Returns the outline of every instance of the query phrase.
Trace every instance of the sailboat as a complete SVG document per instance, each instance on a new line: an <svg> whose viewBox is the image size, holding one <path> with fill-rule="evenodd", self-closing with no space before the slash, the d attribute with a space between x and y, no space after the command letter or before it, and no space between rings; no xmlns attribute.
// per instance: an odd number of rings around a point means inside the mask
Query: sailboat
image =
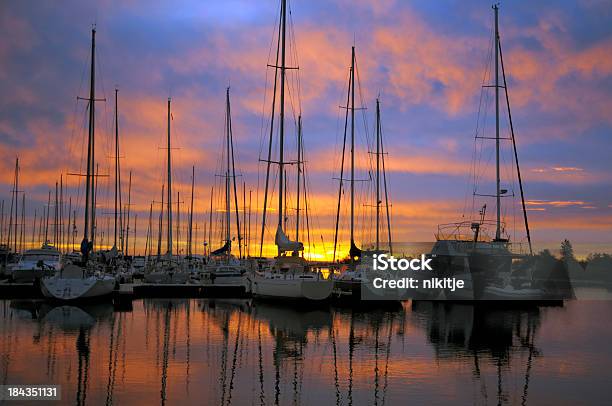
<svg viewBox="0 0 612 406"><path fill-rule="evenodd" d="M95 200L94 196L95 188L94 176L95 158L95 104L96 100L95 93L95 39L96 29L92 28L91 54L90 93L88 100L89 108L89 125L86 180L86 195L84 219L84 235L81 244L82 263L78 265L67 262L54 276L46 277L41 280L41 290L44 296L51 299L69 301L96 298L112 294L115 286L115 277L99 272L96 268L94 261L89 259L93 249L93 243L95 228Z"/></svg>
<svg viewBox="0 0 612 406"><path fill-rule="evenodd" d="M540 294L542 298L543 292L536 289L523 289L519 290L509 287L514 292L504 292L509 286L504 286L501 291L494 289L489 296L484 293L501 280L508 280L507 276L511 273L513 261L526 256L518 251L505 230L505 224L502 218L502 198L512 196L502 186L500 175L500 141L505 138L500 136L500 89L504 89L512 143L522 205L523 218L530 255L532 254L531 241L519 164L510 109L506 79L503 63L498 25L498 6L494 5L494 84L482 86L485 88L495 88L495 137L487 137L476 134L476 138L495 141L495 162L496 174L495 179L496 189L494 194L479 194L474 187L474 197L495 197L496 216L494 221L486 219L487 204L481 207L475 220L439 225L435 243L430 254L434 271L437 275L465 280L465 288L444 292L447 299L517 299L523 298L532 300ZM504 83L500 82L500 69ZM495 293L500 293L499 298Z"/></svg>
<svg viewBox="0 0 612 406"><path fill-rule="evenodd" d="M286 188L286 170L285 166L289 164L284 158L285 116L285 105L286 69L292 69L286 66L286 36L287 0L281 0L279 32L277 46L277 57L274 65L275 73L275 80L268 150L267 170L260 251L263 247L270 169L272 163L278 164L278 221L275 234L275 244L277 248L277 255L273 262L266 269L253 271L249 278L250 289L254 296L272 299L291 299L319 301L330 298L333 287L333 279L324 277L321 272L312 270L305 258L299 254L304 251L304 244L297 239L293 241L285 234L284 225L286 210L284 203ZM271 154L273 142L272 137L275 128L274 123L274 109L276 105L276 81L280 72L278 142L279 148L278 161L273 163ZM298 145L298 158L301 154L301 145ZM299 226L295 236L299 238Z"/></svg>
<svg viewBox="0 0 612 406"><path fill-rule="evenodd" d="M362 300L362 294L368 286L368 281L373 279L372 261L374 254L392 252L392 246L388 194L384 164L384 149L382 141L382 130L380 110L380 100L376 99L376 150L371 154L375 156L375 197L376 201L375 226L375 246L368 250L363 250L357 246L355 239L355 154L355 100L355 82L357 75L355 48L354 45L351 49L351 60L345 118L343 151L341 160L334 240L334 260L335 262L338 243L341 201L344 189L344 167L347 134L350 121L350 176L349 180L350 192L350 246L347 260L342 261L340 274L335 276L335 292L340 299L349 298L353 300ZM381 194L383 190L386 210L386 219L389 251L382 249L381 238L381 212L383 201ZM391 300L398 298L395 291L390 289L380 290L369 289L368 292L376 293L377 299ZM383 184L381 189L381 179Z"/></svg>
<svg viewBox="0 0 612 406"><path fill-rule="evenodd" d="M166 209L167 213L167 250L165 255L158 255L157 260L151 264L151 266L145 274L144 280L149 283L186 283L189 276L188 273L183 270L178 260L178 256L173 255L172 216L172 183L171 150L171 99L168 97L167 106L167 180L167 205ZM158 248L161 248L161 233L162 219L160 215L160 238ZM163 199L162 201L162 211L163 209Z"/></svg>
<svg viewBox="0 0 612 406"><path fill-rule="evenodd" d="M128 243L124 238L124 219L122 211L121 184L120 152L119 135L119 128L118 97L119 90L115 87L115 120L114 118L115 129L114 184L114 216L113 239L113 246L104 256L110 266L112 273L119 277L120 281L131 280L132 276L130 271L131 269L125 258L124 243ZM130 193L131 191L131 172L130 170L129 183ZM128 211L130 203L128 200Z"/></svg>
<svg viewBox="0 0 612 406"><path fill-rule="evenodd" d="M231 202L232 186L233 186L236 226L238 233L238 238L240 257L243 257L242 237L240 233L240 221L237 190L232 125L230 97L230 89L229 86L226 90L225 129L225 141L222 155L225 159L225 171L221 176L224 180L225 195L224 226L224 242L223 246L211 252L204 274L204 279L214 284L237 285L244 285L246 281L246 268L241 260L232 255L231 220Z"/></svg>

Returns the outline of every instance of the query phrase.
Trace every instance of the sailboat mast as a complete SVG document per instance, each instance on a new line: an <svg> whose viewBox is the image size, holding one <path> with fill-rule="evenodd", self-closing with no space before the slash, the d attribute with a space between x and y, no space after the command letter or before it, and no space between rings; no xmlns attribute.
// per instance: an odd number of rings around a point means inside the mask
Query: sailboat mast
<svg viewBox="0 0 612 406"><path fill-rule="evenodd" d="M181 204L180 197L180 191L177 191L177 198L176 205L177 211L176 224L177 222L176 229L176 236L177 240L175 245L176 249L177 255L180 255L180 202Z"/></svg>
<svg viewBox="0 0 612 406"><path fill-rule="evenodd" d="M298 118L298 129L297 152L297 194L296 217L296 241L299 241L300 213L300 198L301 176L301 153L302 143L301 145L302 137L302 133L301 114Z"/></svg>
<svg viewBox="0 0 612 406"><path fill-rule="evenodd" d="M380 206L381 202L380 195L380 135L381 137L380 131L381 127L380 118L380 111L379 100L377 97L376 104L376 250L379 251L380 239Z"/></svg>
<svg viewBox="0 0 612 406"><path fill-rule="evenodd" d="M55 197L54 218L54 228L53 226L54 234L54 244L57 248L58 244L58 211L59 207L58 198L58 183L56 180L55 189Z"/></svg>
<svg viewBox="0 0 612 406"><path fill-rule="evenodd" d="M118 112L118 90L119 89L115 88L115 169L114 212L114 234L113 247L117 248L117 241L118 219L118 213L119 173L119 143Z"/></svg>
<svg viewBox="0 0 612 406"><path fill-rule="evenodd" d="M263 256L263 247L264 237L267 215L268 194L270 175L270 169L272 162L272 142L274 131L274 126L276 103L276 98L278 79L278 68L280 47L281 27L282 24L279 23L278 28L278 41L276 51L275 63L274 65L275 71L272 98L272 104L270 118L269 138L266 165L266 178L265 182L262 215L262 220L260 242L259 256ZM281 10L281 19L282 17L282 8Z"/></svg>
<svg viewBox="0 0 612 406"><path fill-rule="evenodd" d="M229 96L229 87L228 90L228 131L230 143L231 163L231 170L233 186L234 196L236 223L237 237L238 241L239 255L241 259L243 255L242 246L242 239L240 221L238 198L238 192L236 180L235 160L233 144L233 134L231 116L231 106Z"/></svg>
<svg viewBox="0 0 612 406"><path fill-rule="evenodd" d="M192 166L192 178L191 191L190 212L189 221L188 244L188 255L191 259L192 255L192 244L193 222L193 214L194 192L194 188L195 170L195 166Z"/></svg>
<svg viewBox="0 0 612 406"><path fill-rule="evenodd" d="M19 159L17 156L16 160L15 173L15 188L14 192L15 200L15 211L14 232L14 253L17 253L17 237L18 215L18 208L19 178Z"/></svg>
<svg viewBox="0 0 612 406"><path fill-rule="evenodd" d="M128 196L127 215L126 227L125 244L125 253L123 253L127 256L128 255L129 247L129 240L130 222L131 190L131 185L132 171L130 171L129 174Z"/></svg>
<svg viewBox="0 0 612 406"><path fill-rule="evenodd" d="M51 191L52 190L49 190L48 195L48 199L46 212L45 227L45 236L44 243L45 245L48 241L49 218L50 207Z"/></svg>
<svg viewBox="0 0 612 406"><path fill-rule="evenodd" d="M231 244L230 227L231 213L230 201L231 197L230 188L230 155L231 151L230 146L230 120L229 113L230 115L229 106L229 86L226 90L226 118L225 122L226 126L225 130L226 134L226 155L227 165L225 177L226 183L225 204L226 208L225 225L225 229L226 233L225 238L227 244ZM227 253L228 261L231 254L231 245Z"/></svg>
<svg viewBox="0 0 612 406"><path fill-rule="evenodd" d="M167 121L167 180L168 184L167 197L167 223L168 221L167 230L167 252L168 256L172 256L172 190L171 167L171 100L172 99L168 98Z"/></svg>
<svg viewBox="0 0 612 406"><path fill-rule="evenodd" d="M242 242L244 253L244 257L246 258L247 257L248 233L246 229L246 218L247 214L246 201L246 182L243 181L243 218L242 233L241 237L243 242Z"/></svg>
<svg viewBox="0 0 612 406"><path fill-rule="evenodd" d="M334 241L333 262L336 262L336 257L338 237L339 224L341 204L342 194L343 196L344 180L345 156L347 131L348 127L348 117L351 89L351 77L353 74L352 68L349 69L349 81L347 88L347 95L345 109L345 114L343 138L342 146L341 163L339 178L338 196L336 210Z"/></svg>
<svg viewBox="0 0 612 406"><path fill-rule="evenodd" d="M383 140L382 135L382 127L380 127L380 147L382 167L383 181L386 214L387 230L389 249L390 255L393 255L393 250L391 230L391 218L389 208L389 195L388 191L386 174L385 159L385 153Z"/></svg>
<svg viewBox="0 0 612 406"><path fill-rule="evenodd" d="M20 231L20 236L19 240L20 252L24 253L23 252L25 247L25 191L22 196L21 218Z"/></svg>
<svg viewBox="0 0 612 406"><path fill-rule="evenodd" d="M212 240L212 227L213 207L214 187L211 187L210 198L209 220L208 241L209 251L209 255L211 254L212 248L211 244Z"/></svg>
<svg viewBox="0 0 612 406"><path fill-rule="evenodd" d="M67 247L66 248L66 252L70 252L73 248L69 247L70 243L71 229L71 223L72 205L72 201L70 196L69 198L69 202L68 219L66 231L66 243Z"/></svg>
<svg viewBox="0 0 612 406"><path fill-rule="evenodd" d="M500 175L500 139L499 98L499 43L498 20L498 6L497 4L493 6L495 19L495 98L496 120L496 185L496 240L500 240L501 204Z"/></svg>
<svg viewBox="0 0 612 406"><path fill-rule="evenodd" d="M84 219L83 240L81 246L81 251L83 255L83 262L87 261L90 249L89 242L89 237L93 234L90 229L94 227L90 222L91 208L93 193L93 187L92 174L94 158L95 108L95 37L96 31L94 27L92 30L91 53L90 82L89 109L88 147L87 160L86 189L86 195Z"/></svg>
<svg viewBox="0 0 612 406"><path fill-rule="evenodd" d="M99 176L99 165L100 164L96 163L95 168L95 174L92 174L93 179L92 183L93 187L92 200L92 218L91 222L92 226L92 235L91 240L92 252L95 248L95 239L97 232L97 221L95 213L96 213L97 203L98 182Z"/></svg>
<svg viewBox="0 0 612 406"><path fill-rule="evenodd" d="M278 227L282 230L283 225L284 211L283 199L284 195L284 121L285 105L284 101L285 95L286 53L286 0L281 0L281 33L282 47L281 45L280 86L279 133L279 204L278 209L279 213L278 218Z"/></svg>
<svg viewBox="0 0 612 406"><path fill-rule="evenodd" d="M351 70L351 87L352 91L351 96L351 104L350 108L351 112L351 167L350 190L350 236L351 248L354 244L354 181L355 159L355 121L354 123L355 115L355 109L354 105L355 99L355 46L352 47Z"/></svg>
<svg viewBox="0 0 612 406"><path fill-rule="evenodd" d="M148 220L148 225L146 238L145 245L145 251L144 255L146 260L150 259L151 254L152 236L152 214L153 202L151 202Z"/></svg>
<svg viewBox="0 0 612 406"><path fill-rule="evenodd" d="M35 237L36 231L37 213L37 209L35 208L33 225L32 228L31 249L35 247Z"/></svg>
<svg viewBox="0 0 612 406"><path fill-rule="evenodd" d="M163 232L163 225L164 199L165 185L162 185L161 202L161 206L159 218L158 232L157 251L157 259L159 260L161 253L162 238Z"/></svg>
<svg viewBox="0 0 612 406"><path fill-rule="evenodd" d="M4 200L2 200L0 206L1 215L0 216L0 241L4 242Z"/></svg>
<svg viewBox="0 0 612 406"><path fill-rule="evenodd" d="M60 180L59 215L59 222L58 227L59 243L57 244L57 248L61 251L64 242L63 235L64 237L63 228L63 214L64 210L63 193L63 174L60 174Z"/></svg>

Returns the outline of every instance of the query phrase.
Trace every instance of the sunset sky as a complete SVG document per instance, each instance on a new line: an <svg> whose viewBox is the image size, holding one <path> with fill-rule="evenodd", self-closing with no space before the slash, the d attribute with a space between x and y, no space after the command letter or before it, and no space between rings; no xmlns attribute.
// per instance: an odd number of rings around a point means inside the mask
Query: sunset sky
<svg viewBox="0 0 612 406"><path fill-rule="evenodd" d="M163 180L167 98L171 96L173 109L174 175L182 199L181 222L187 217L192 165L196 167L196 219L200 228L207 221L210 189L219 170L226 86L231 87L235 148L240 179L253 194L253 235L262 225L254 207L261 207L263 145L270 109L271 68L279 6L277 1L70 1L27 1L0 2L0 194L8 214L16 155L21 159L20 190L25 191L28 220L46 204L47 194L62 173L70 186L66 193L82 206L84 198L76 177L65 174L84 170L83 153L86 149L86 104L75 97L88 95L90 38L92 23L97 26L97 95L108 100L97 104L97 153L102 174L112 174L114 87L119 87L119 99L124 199L129 169L133 171L132 209L138 216L138 250L142 252L150 202L159 199ZM491 44L492 16L490 1L308 1L290 1L292 28L295 38L291 61L299 65L301 111L309 181L312 238L326 245L315 250L328 256L332 245L344 112L351 46L356 47L360 85L365 109L359 112L361 154L365 156L363 115L372 137L376 96L380 95L392 208L393 239L405 242L433 241L438 224L461 220L462 214L471 215L472 183L470 176L482 84ZM612 251L612 2L593 0L500 3L500 32L515 132L533 238L537 247L556 246L565 237L589 251ZM108 218L112 204L112 178L100 178L99 216ZM509 228L516 224L516 240L523 238L518 200L509 199L504 211ZM486 186L495 172L479 173L483 193L492 193ZM293 110L288 107L287 131L294 137ZM491 136L492 111L489 107L484 136ZM490 143L485 144L482 161L490 159ZM346 230L346 207L344 199L342 229ZM368 229L360 214L358 230ZM493 215L494 202L489 200L487 215ZM506 147L506 165L514 158ZM276 210L268 224L274 229ZM503 120L503 137L509 133ZM97 227L106 230L107 219Z"/></svg>

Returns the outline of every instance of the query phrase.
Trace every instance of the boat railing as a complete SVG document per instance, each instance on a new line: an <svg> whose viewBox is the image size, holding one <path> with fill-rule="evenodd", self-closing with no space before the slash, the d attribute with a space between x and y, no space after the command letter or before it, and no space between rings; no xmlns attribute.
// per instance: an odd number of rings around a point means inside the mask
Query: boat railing
<svg viewBox="0 0 612 406"><path fill-rule="evenodd" d="M494 241L489 230L495 230L497 222L493 221L474 222L468 221L463 222L440 224L438 227L438 232L434 235L438 241L443 240L447 240L456 241L464 243L470 242L474 243L475 229L478 228L478 243L490 243ZM508 240L499 241L508 251L517 256L523 256L529 254L528 244L524 242L512 242ZM501 223L502 230L505 228L505 224ZM466 251L470 246L465 246Z"/></svg>
<svg viewBox="0 0 612 406"><path fill-rule="evenodd" d="M475 229L478 228L478 242L488 242L493 240L488 230L496 228L496 221L484 221L466 221L442 224L438 225L438 230L435 236L437 240L447 240L470 241L474 241ZM506 227L502 222L502 228Z"/></svg>

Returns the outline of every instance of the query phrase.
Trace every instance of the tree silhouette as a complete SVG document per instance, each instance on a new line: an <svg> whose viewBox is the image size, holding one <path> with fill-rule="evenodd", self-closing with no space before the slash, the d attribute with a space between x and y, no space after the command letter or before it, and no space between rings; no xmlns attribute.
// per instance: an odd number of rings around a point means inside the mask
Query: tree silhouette
<svg viewBox="0 0 612 406"><path fill-rule="evenodd" d="M561 253L561 259L567 261L575 261L573 249L571 242L567 239L565 239L561 244L560 255Z"/></svg>

